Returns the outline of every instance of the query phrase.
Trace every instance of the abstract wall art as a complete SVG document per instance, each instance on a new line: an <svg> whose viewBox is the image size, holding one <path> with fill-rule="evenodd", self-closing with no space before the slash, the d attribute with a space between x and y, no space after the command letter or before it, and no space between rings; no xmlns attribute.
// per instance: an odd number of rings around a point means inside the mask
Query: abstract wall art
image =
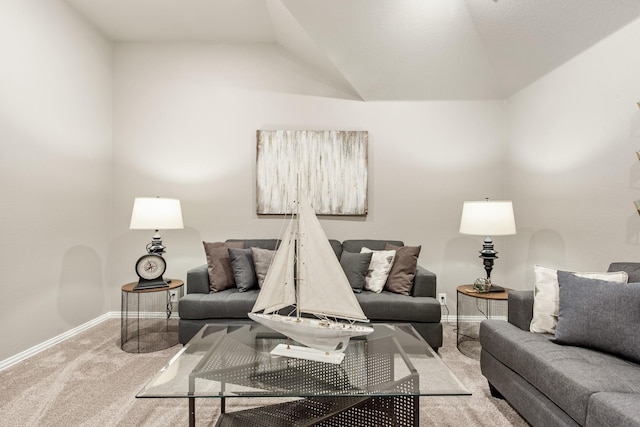
<svg viewBox="0 0 640 427"><path fill-rule="evenodd" d="M306 192L317 214L324 215L367 215L367 173L368 131L306 131L284 130L257 130L257 214L289 214L294 211L296 196L298 189Z"/></svg>

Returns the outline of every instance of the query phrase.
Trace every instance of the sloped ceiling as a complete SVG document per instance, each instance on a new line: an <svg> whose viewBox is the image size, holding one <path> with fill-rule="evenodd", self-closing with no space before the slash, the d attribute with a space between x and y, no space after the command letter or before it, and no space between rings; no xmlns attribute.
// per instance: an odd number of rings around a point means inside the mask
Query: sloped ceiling
<svg viewBox="0 0 640 427"><path fill-rule="evenodd" d="M508 97L640 16L640 0L303 0L64 0L106 37L116 42L158 42L189 41L219 43L275 43L288 51L340 89L361 100L418 100L501 99Z"/></svg>

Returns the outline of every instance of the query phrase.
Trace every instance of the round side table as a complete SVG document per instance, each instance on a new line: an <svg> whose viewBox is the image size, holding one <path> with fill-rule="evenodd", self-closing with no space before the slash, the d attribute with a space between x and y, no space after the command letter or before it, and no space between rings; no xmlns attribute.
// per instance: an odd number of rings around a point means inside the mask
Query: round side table
<svg viewBox="0 0 640 427"><path fill-rule="evenodd" d="M479 327L482 320L492 318L503 318L506 320L508 312L508 293L512 290L505 287L503 292L490 292L480 293L475 290L472 285L461 285L457 287L457 348L462 354L475 359L479 359L481 348L479 340Z"/></svg>
<svg viewBox="0 0 640 427"><path fill-rule="evenodd" d="M132 353L145 353L165 349L178 344L178 318L171 315L178 306L179 300L184 294L184 281L172 279L167 287L135 290L136 281L122 286L121 295L121 350Z"/></svg>

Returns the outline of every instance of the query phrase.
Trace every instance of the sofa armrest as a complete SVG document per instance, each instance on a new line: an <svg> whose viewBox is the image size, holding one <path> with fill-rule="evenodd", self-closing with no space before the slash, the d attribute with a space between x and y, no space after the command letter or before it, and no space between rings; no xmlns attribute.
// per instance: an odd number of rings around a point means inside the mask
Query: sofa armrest
<svg viewBox="0 0 640 427"><path fill-rule="evenodd" d="M412 296L419 297L431 297L436 298L436 294L437 290L436 285L436 274L430 271L425 268L418 265L417 267L416 274L414 280L414 285L412 291Z"/></svg>
<svg viewBox="0 0 640 427"><path fill-rule="evenodd" d="M529 331L533 313L534 291L511 291L508 295L508 322L523 330Z"/></svg>
<svg viewBox="0 0 640 427"><path fill-rule="evenodd" d="M187 294L194 293L203 293L207 294L210 292L208 271L207 264L188 270L187 275L187 286L186 290Z"/></svg>

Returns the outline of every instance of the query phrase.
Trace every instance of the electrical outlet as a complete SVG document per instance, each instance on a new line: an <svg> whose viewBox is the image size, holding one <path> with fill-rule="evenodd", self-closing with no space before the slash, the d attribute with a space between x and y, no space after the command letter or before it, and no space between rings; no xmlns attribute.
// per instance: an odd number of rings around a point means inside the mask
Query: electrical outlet
<svg viewBox="0 0 640 427"><path fill-rule="evenodd" d="M170 291L170 301L172 302L176 302L177 300L177 291L173 290L175 291Z"/></svg>
<svg viewBox="0 0 640 427"><path fill-rule="evenodd" d="M440 293L438 297L438 298L440 305L445 306L446 306L446 297L447 297L446 293Z"/></svg>

